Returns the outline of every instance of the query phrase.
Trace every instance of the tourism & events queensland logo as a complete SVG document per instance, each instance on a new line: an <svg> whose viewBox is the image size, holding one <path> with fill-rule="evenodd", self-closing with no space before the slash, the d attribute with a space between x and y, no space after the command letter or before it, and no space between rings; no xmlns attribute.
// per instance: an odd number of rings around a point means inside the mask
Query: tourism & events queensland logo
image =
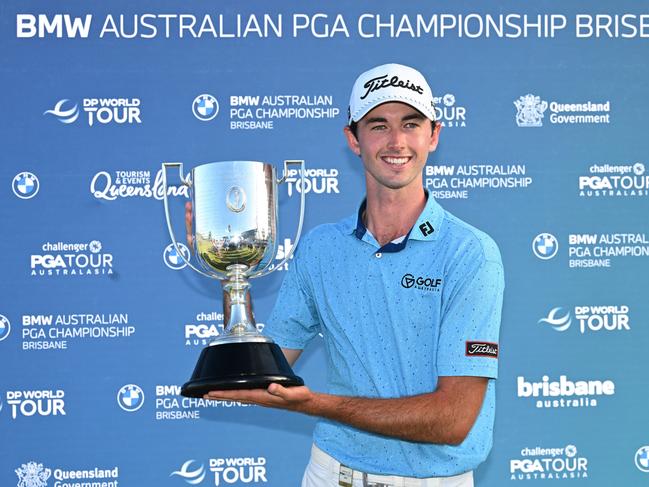
<svg viewBox="0 0 649 487"><path fill-rule="evenodd" d="M634 461L637 468L642 472L649 473L649 446L643 446L637 450L634 457Z"/></svg>
<svg viewBox="0 0 649 487"><path fill-rule="evenodd" d="M97 199L111 201L121 198L131 198L135 197L144 198L153 198L157 200L162 200L164 196L163 174L161 168L156 172L148 170L138 170L126 169L128 170L102 171L95 174L90 183L90 193ZM188 187L184 185L174 186L168 184L167 191L167 195L173 197L179 196L188 197Z"/></svg>
<svg viewBox="0 0 649 487"><path fill-rule="evenodd" d="M198 120L206 122L212 120L218 115L219 109L219 104L217 99L213 95L207 94L201 94L194 99L192 105L192 111L194 115Z"/></svg>
<svg viewBox="0 0 649 487"><path fill-rule="evenodd" d="M567 479L588 478L588 459L579 453L575 445L570 444L563 447L544 448L539 446L522 448L518 457L510 459L510 480L554 480Z"/></svg>
<svg viewBox="0 0 649 487"><path fill-rule="evenodd" d="M585 100L565 102L542 100L540 96L529 93L521 96L513 102L517 110L515 118L518 127L542 127L546 112L549 107L550 113L549 120L552 125L589 124L610 124L611 100L593 102L589 100Z"/></svg>
<svg viewBox="0 0 649 487"><path fill-rule="evenodd" d="M30 172L24 171L17 174L12 181L12 190L17 197L21 199L30 199L37 195L40 188L40 184L36 175Z"/></svg>
<svg viewBox="0 0 649 487"><path fill-rule="evenodd" d="M590 165L578 178L579 197L592 198L602 197L619 198L630 198L645 197L649 195L649 176L646 172L646 165L641 162L616 164L603 163Z"/></svg>
<svg viewBox="0 0 649 487"><path fill-rule="evenodd" d="M581 334L596 332L607 332L630 331L629 307L625 305L581 305L572 307L572 313L569 308L557 307L551 309L547 316L538 320L538 323L559 332L565 332L570 328L573 322L573 315Z"/></svg>
<svg viewBox="0 0 649 487"><path fill-rule="evenodd" d="M184 243L177 242L177 246L182 254L182 256L178 251L173 243L166 246L163 252L163 261L171 270L180 270L187 266L187 262L192 257L189 249Z"/></svg>
<svg viewBox="0 0 649 487"><path fill-rule="evenodd" d="M88 126L112 124L141 124L141 102L139 98L82 98L82 109L86 114L86 121ZM42 115L52 117L64 124L72 124L77 121L81 113L78 104L68 99L61 99L55 103L54 108L44 111Z"/></svg>
<svg viewBox="0 0 649 487"><path fill-rule="evenodd" d="M145 398L144 392L141 387L135 384L126 384L119 389L117 395L117 402L120 408L127 412L134 412L139 410L143 406Z"/></svg>
<svg viewBox="0 0 649 487"><path fill-rule="evenodd" d="M268 482L267 475L267 459L260 456L258 457L237 457L211 458L208 460L209 470L213 475L213 479L209 483L218 486L225 484L259 484ZM179 470L172 471L169 477L178 477L184 480L188 484L193 485L197 485L201 483L206 479L207 473L204 462L199 465L195 458L184 462ZM192 467L193 463L197 466Z"/></svg>
<svg viewBox="0 0 649 487"><path fill-rule="evenodd" d="M30 276L35 277L77 277L104 276L113 274L113 255L106 252L101 241L93 240L89 242L74 243L58 242L47 242L41 245L41 253L30 255Z"/></svg>
<svg viewBox="0 0 649 487"><path fill-rule="evenodd" d="M557 238L553 235L549 233L541 233L534 238L532 244L532 249L536 257L543 260L549 260L556 256L559 248L559 243Z"/></svg>
<svg viewBox="0 0 649 487"><path fill-rule="evenodd" d="M9 319L3 315L0 315L0 342L4 340L9 336L11 329L11 325Z"/></svg>

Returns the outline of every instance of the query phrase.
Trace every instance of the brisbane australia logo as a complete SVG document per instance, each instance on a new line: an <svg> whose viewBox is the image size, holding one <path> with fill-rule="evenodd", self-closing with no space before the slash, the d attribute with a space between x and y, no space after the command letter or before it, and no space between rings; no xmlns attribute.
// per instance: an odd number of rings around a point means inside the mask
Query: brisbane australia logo
<svg viewBox="0 0 649 487"><path fill-rule="evenodd" d="M410 288L414 287L417 289L429 291L439 291L442 283L442 278L417 277L407 272L402 278L401 283L402 287L406 288Z"/></svg>

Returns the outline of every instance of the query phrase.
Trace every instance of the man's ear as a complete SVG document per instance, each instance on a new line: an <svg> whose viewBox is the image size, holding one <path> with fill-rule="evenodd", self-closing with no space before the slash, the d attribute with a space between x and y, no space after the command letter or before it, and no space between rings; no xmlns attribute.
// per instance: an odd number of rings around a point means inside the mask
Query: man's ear
<svg viewBox="0 0 649 487"><path fill-rule="evenodd" d="M439 137L442 127L441 122L436 120L433 124L433 130L431 136L429 147L429 152L434 152L438 145L439 141Z"/></svg>
<svg viewBox="0 0 649 487"><path fill-rule="evenodd" d="M360 146L356 137L351 130L349 126L344 126L344 132L347 142L348 146L352 152L358 156L361 154Z"/></svg>

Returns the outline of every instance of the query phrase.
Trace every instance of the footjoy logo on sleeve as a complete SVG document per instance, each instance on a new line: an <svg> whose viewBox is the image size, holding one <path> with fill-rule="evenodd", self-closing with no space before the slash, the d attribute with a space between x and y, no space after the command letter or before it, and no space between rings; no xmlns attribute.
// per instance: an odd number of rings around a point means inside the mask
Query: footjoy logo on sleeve
<svg viewBox="0 0 649 487"><path fill-rule="evenodd" d="M498 358L498 344L490 342L481 342L467 341L465 355L468 356L476 356L494 358Z"/></svg>

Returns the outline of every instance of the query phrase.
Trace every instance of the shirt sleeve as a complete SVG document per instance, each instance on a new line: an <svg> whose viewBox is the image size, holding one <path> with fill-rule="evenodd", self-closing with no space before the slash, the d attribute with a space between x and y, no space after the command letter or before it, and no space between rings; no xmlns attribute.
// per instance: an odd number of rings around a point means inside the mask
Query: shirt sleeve
<svg viewBox="0 0 649 487"><path fill-rule="evenodd" d="M498 366L498 345L504 287L504 274L499 252L493 243L494 250L487 260L483 255L471 262L457 267L463 270L460 276L447 282L445 303L443 307L437 354L437 372L439 376L478 376L492 378L497 378Z"/></svg>
<svg viewBox="0 0 649 487"><path fill-rule="evenodd" d="M308 241L305 237L301 243L293 258L289 263L288 270L281 287L273 310L264 329L264 334L272 338L281 348L303 349L310 340L315 337L320 330L320 317L316 307L311 285L308 275Z"/></svg>

